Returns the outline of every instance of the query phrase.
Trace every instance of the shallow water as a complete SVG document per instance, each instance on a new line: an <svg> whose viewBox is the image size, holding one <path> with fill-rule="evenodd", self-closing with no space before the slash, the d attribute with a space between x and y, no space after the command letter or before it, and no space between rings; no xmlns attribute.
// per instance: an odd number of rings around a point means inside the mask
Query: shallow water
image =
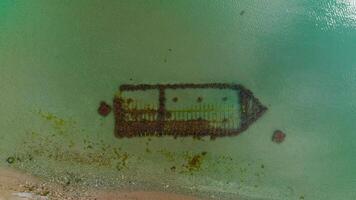
<svg viewBox="0 0 356 200"><path fill-rule="evenodd" d="M356 78L356 4L354 0L300 1L203 1L105 1L49 1L16 2L4 0L0 4L0 89L1 93L0 110L0 151L1 165L8 165L23 169L46 178L67 184L67 177L76 177L69 183L93 186L142 188L189 192L213 197L259 199L355 199L356 173L354 123L356 107L355 88ZM113 132L114 120L112 115L103 118L97 114L97 108L101 100L110 102L118 90L118 85L126 83L191 83L216 82L240 83L252 90L269 111L240 136L219 139L211 141L207 138L196 140L190 138L174 139L170 137L155 138L116 139ZM287 135L285 142L279 145L270 141L274 129L282 129ZM189 161L199 154L199 164L189 168ZM11 164L5 161L11 156L16 160Z"/></svg>

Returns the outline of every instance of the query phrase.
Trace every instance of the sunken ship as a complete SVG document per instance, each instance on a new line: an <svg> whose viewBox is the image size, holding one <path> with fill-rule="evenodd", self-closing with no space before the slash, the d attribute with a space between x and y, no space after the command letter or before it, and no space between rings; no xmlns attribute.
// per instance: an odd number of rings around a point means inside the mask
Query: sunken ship
<svg viewBox="0 0 356 200"><path fill-rule="evenodd" d="M113 101L113 108L115 120L115 136L120 137L153 136L161 136L168 135L176 137L192 136L197 137L209 136L213 139L218 137L238 135L243 132L266 112L267 108L255 97L252 92L240 84L220 83L208 83L204 84L137 84L139 85L125 84L121 85L118 92Z"/></svg>

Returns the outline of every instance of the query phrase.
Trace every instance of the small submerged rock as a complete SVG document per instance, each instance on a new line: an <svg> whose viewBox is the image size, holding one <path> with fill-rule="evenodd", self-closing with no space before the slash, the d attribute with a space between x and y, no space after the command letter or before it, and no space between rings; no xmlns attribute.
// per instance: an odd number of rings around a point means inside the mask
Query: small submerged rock
<svg viewBox="0 0 356 200"><path fill-rule="evenodd" d="M102 101L101 103L100 101L100 105L98 109L98 113L102 116L104 117L108 115L110 113L112 109L111 110L110 104L109 106L106 102Z"/></svg>
<svg viewBox="0 0 356 200"><path fill-rule="evenodd" d="M276 143L281 143L285 140L286 136L286 134L280 130L275 130L272 137L272 141Z"/></svg>
<svg viewBox="0 0 356 200"><path fill-rule="evenodd" d="M15 157L9 156L11 157L9 157L6 159L7 163L12 164L15 162Z"/></svg>

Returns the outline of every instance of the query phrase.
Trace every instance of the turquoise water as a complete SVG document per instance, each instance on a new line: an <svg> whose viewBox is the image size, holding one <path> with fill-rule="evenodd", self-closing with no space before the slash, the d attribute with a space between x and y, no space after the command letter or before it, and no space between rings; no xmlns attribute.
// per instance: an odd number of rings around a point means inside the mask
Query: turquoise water
<svg viewBox="0 0 356 200"><path fill-rule="evenodd" d="M0 111L0 150L1 166L11 165L49 179L69 174L80 177L78 184L93 186L146 188L173 191L179 191L217 198L235 199L239 196L248 199L356 199L355 144L356 78L356 2L352 0L316 1L297 0L285 1L154 1L24 1L18 2L3 0L0 4ZM241 83L251 90L270 110L241 136L214 140L204 140L161 138L116 139L113 133L113 115L103 119L95 112L101 99L110 102L121 83L182 83L187 82L230 82ZM271 143L271 135L275 129L282 129L287 135L286 141L281 144ZM186 166L190 159L202 152L207 152L199 165L192 169ZM18 158L12 165L5 162L8 157Z"/></svg>

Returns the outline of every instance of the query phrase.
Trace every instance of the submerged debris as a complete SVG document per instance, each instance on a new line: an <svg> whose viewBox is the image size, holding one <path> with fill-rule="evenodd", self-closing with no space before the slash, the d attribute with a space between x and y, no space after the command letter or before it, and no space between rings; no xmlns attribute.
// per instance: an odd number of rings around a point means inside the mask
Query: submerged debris
<svg viewBox="0 0 356 200"><path fill-rule="evenodd" d="M104 117L108 115L110 113L112 109L111 110L110 104L109 106L106 102L102 101L101 103L100 101L100 105L98 109L98 113L102 116Z"/></svg>
<svg viewBox="0 0 356 200"><path fill-rule="evenodd" d="M272 141L276 143L281 143L285 140L286 134L280 130L276 130L275 132L274 130L274 133L272 137Z"/></svg>

